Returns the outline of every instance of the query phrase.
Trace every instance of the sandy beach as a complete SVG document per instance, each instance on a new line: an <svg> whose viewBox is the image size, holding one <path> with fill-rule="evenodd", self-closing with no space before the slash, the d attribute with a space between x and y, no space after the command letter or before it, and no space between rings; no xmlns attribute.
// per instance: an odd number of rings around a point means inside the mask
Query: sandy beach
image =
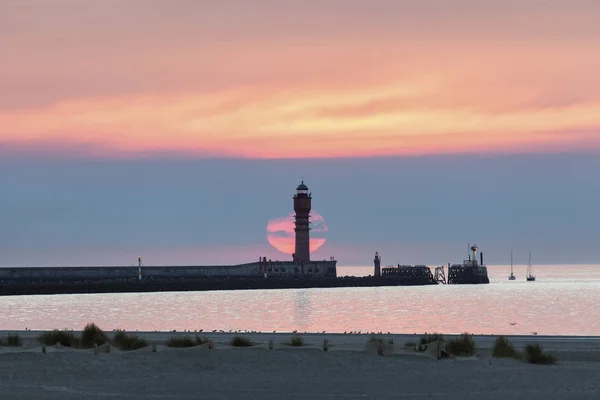
<svg viewBox="0 0 600 400"><path fill-rule="evenodd" d="M378 335L386 341L384 356L377 355L377 345L369 345L369 334L301 334L306 346L297 348L284 345L293 335L289 333L239 334L251 339L256 345L249 348L238 348L228 345L233 333L199 333L214 343L213 350L206 345L189 348L171 348L164 345L169 336L195 335L195 332L135 332L156 345L153 353L152 345L135 351L120 351L113 347L108 354L104 345L94 354L94 349L76 349L48 346L44 354L36 338L41 332L27 331L3 331L0 336L18 333L24 342L20 348L0 347L0 399L17 399L247 399L347 399L361 398L396 399L560 399L596 399L600 397L600 337L551 337L523 336L510 338L517 348L529 343L538 343L557 357L558 364L550 366L529 364L521 361L490 357L495 336L476 336L477 355L473 357L442 359L416 353L404 343L419 341L416 335ZM328 351L322 351L325 338L328 342ZM274 349L269 349L270 340Z"/></svg>

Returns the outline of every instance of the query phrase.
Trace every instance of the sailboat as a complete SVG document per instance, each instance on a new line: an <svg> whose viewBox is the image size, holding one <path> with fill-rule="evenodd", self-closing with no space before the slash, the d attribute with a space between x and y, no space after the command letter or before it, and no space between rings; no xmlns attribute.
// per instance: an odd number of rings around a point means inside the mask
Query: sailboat
<svg viewBox="0 0 600 400"><path fill-rule="evenodd" d="M511 250L511 273L508 279L509 280L516 280L516 278L513 273L513 253Z"/></svg>
<svg viewBox="0 0 600 400"><path fill-rule="evenodd" d="M535 281L536 278L535 277L532 272L531 251L530 253L529 251L529 262L528 267L527 278L526 276L527 281Z"/></svg>

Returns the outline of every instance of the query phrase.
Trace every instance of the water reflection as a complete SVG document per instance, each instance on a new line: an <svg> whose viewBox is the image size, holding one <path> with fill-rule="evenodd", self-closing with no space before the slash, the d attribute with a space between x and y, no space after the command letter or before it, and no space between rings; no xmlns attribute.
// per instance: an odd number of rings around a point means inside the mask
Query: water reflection
<svg viewBox="0 0 600 400"><path fill-rule="evenodd" d="M307 327L310 326L311 306L310 296L311 290L300 290L294 291L294 301L293 318L295 323L299 330L304 331L308 329Z"/></svg>

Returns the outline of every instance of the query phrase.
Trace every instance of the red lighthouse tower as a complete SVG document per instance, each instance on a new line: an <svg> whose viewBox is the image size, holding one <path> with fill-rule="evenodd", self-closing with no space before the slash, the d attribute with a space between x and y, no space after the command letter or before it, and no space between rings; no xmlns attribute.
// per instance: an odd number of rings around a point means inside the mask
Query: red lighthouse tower
<svg viewBox="0 0 600 400"><path fill-rule="evenodd" d="M309 224L310 224L309 219L310 215L312 194L309 192L307 187L302 180L301 184L297 188L296 194L293 198L294 202L295 218L295 252L293 256L293 261L297 263L310 262L310 237L309 233L310 229Z"/></svg>

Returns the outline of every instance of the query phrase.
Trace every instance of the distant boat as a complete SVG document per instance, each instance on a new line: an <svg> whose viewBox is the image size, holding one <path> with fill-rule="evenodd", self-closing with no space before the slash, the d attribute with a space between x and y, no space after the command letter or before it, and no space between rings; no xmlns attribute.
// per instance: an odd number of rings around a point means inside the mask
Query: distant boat
<svg viewBox="0 0 600 400"><path fill-rule="evenodd" d="M531 251L530 253L529 251L529 261L527 275L526 280L529 281L535 281L536 278L535 277L532 272Z"/></svg>
<svg viewBox="0 0 600 400"><path fill-rule="evenodd" d="M508 279L509 280L514 281L512 280L516 280L516 278L513 273L513 253L511 250L511 273Z"/></svg>

